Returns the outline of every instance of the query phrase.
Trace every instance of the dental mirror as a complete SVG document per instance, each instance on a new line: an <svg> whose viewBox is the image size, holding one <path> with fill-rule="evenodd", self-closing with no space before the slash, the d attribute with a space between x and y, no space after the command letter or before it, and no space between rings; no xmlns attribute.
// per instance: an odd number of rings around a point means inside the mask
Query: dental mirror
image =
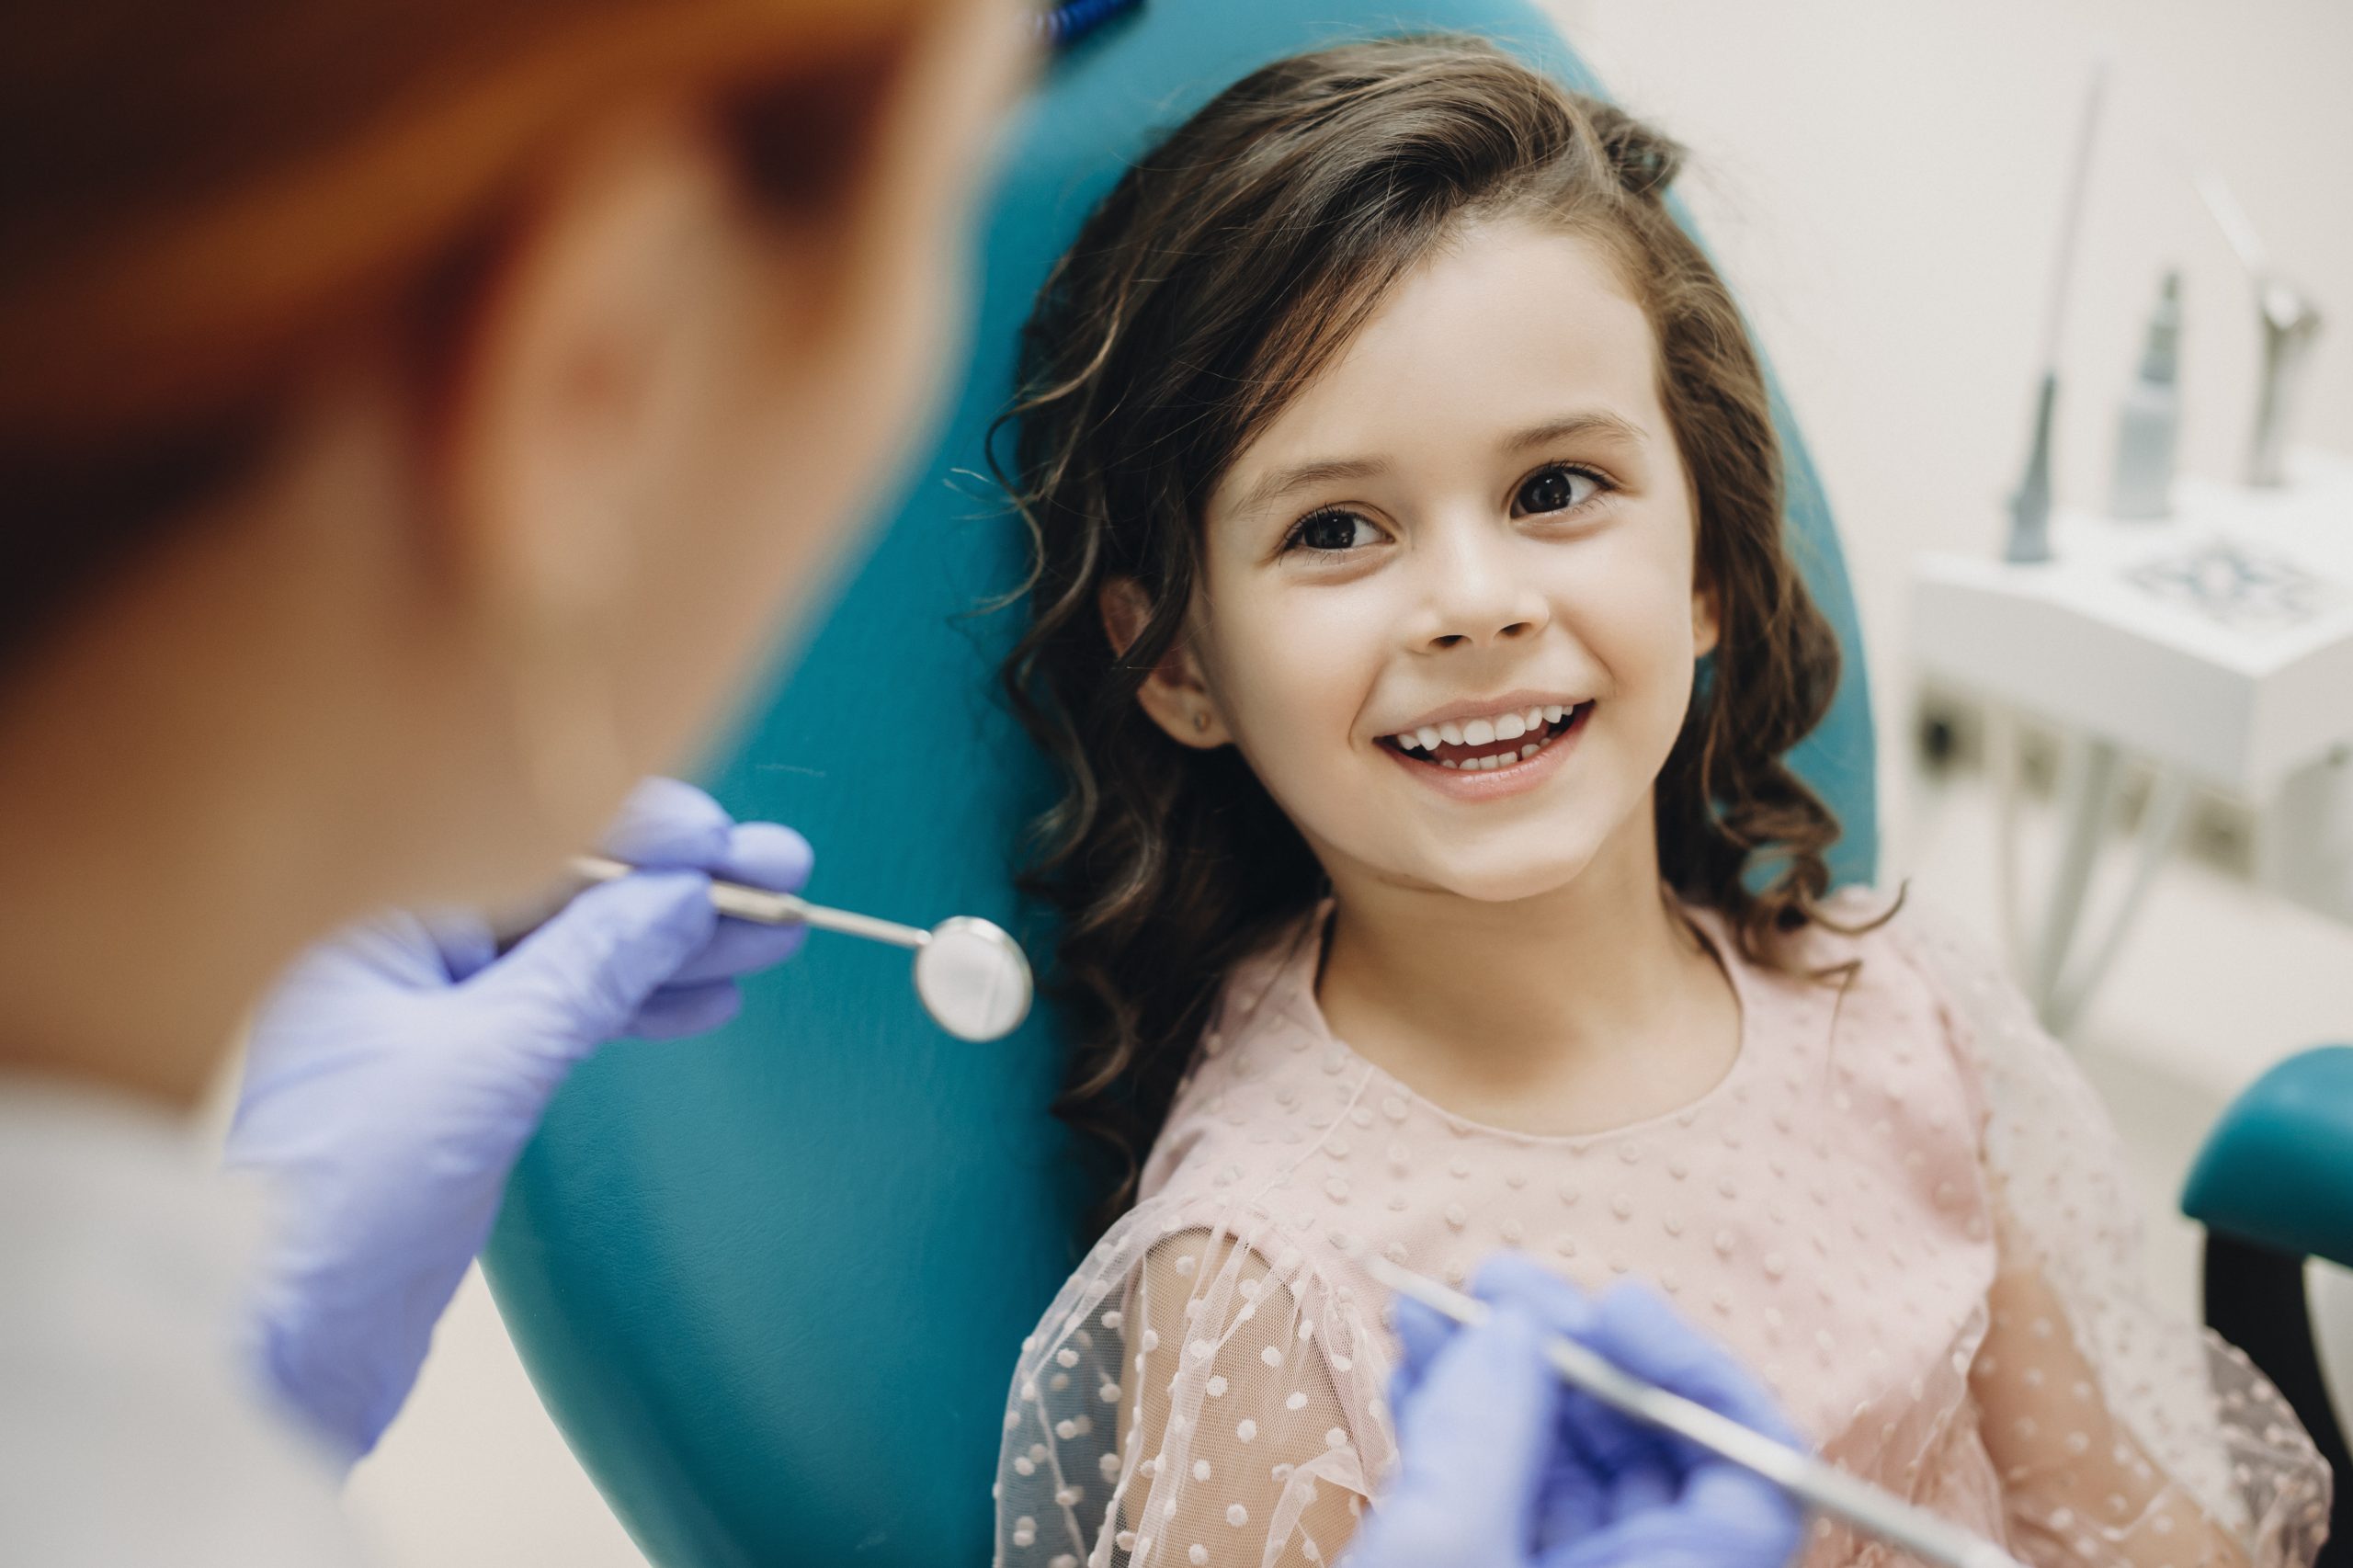
<svg viewBox="0 0 2353 1568"><path fill-rule="evenodd" d="M710 892L713 906L723 915L769 925L798 924L913 949L913 984L926 1010L941 1029L962 1040L985 1043L1009 1035L1028 1016L1035 992L1032 972L1025 953L1010 935L991 921L973 916L953 916L926 930L817 904L793 895L714 879ZM574 874L591 882L610 881L638 868L607 857L578 857L570 863Z"/></svg>

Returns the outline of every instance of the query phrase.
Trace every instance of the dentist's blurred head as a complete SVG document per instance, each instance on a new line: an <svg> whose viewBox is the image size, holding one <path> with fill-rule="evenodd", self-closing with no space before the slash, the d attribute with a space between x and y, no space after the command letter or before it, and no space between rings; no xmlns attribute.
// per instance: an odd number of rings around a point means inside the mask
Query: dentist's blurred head
<svg viewBox="0 0 2353 1568"><path fill-rule="evenodd" d="M991 0L87 0L10 9L0 28L0 858L78 856L88 886L143 868L152 883L270 893L209 911L271 951L382 901L508 894L590 837L642 771L681 761L822 573L919 416L956 300L957 242L989 114L1009 97L1029 36L1010 6ZM63 910L0 901L0 988L82 957L89 932ZM184 909L153 917L160 936L191 937ZM12 1026L73 1033L76 1020L51 1017Z"/></svg>

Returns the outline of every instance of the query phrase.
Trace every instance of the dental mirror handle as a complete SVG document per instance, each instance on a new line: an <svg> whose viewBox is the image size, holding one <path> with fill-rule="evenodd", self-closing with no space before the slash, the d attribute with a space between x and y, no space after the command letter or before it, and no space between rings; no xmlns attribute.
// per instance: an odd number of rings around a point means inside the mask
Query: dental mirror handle
<svg viewBox="0 0 2353 1568"><path fill-rule="evenodd" d="M714 878L710 884L710 902L722 915L759 924L775 925L796 924L920 951L932 941L931 931L814 903L794 895ZM603 856L579 856L570 860L570 870L589 882L609 882L641 869L622 861Z"/></svg>

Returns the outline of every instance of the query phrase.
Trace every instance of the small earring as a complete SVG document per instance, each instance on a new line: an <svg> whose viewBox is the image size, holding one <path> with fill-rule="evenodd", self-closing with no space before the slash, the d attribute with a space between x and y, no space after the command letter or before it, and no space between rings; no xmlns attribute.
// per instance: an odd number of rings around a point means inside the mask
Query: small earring
<svg viewBox="0 0 2353 1568"><path fill-rule="evenodd" d="M1193 713L1193 727L1197 733L1205 733L1209 726L1210 717L1206 710L1197 710Z"/></svg>

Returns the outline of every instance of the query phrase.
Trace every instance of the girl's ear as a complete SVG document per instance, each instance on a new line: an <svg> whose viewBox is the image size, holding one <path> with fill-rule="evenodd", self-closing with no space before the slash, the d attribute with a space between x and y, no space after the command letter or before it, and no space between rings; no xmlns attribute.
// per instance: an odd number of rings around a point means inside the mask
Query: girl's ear
<svg viewBox="0 0 2353 1568"><path fill-rule="evenodd" d="M1695 586L1693 600L1694 657L1705 656L1716 650L1720 640L1720 606L1716 589L1704 582Z"/></svg>
<svg viewBox="0 0 2353 1568"><path fill-rule="evenodd" d="M1232 738L1202 676L1188 643L1180 639L1148 675L1138 691L1138 701L1152 721L1181 744L1206 751L1229 744ZM1123 656L1142 631L1151 615L1149 600L1140 584L1131 578L1114 578L1105 583L1097 600L1106 633L1116 656Z"/></svg>

